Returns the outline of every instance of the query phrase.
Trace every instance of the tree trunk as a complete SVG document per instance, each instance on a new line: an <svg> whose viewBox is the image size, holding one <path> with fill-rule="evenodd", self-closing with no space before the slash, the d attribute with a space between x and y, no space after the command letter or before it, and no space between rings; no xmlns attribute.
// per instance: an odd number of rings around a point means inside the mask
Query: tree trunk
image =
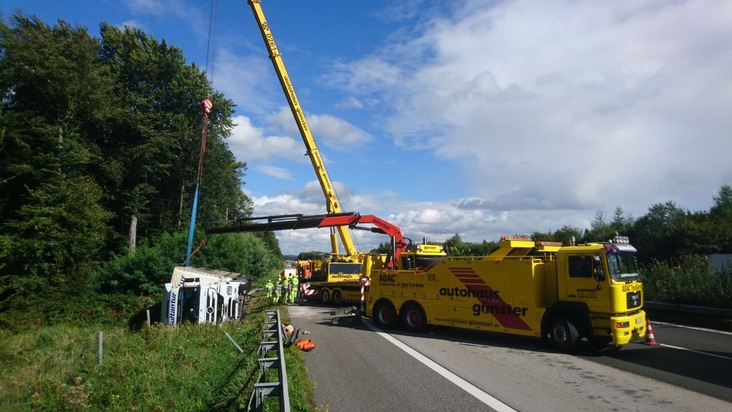
<svg viewBox="0 0 732 412"><path fill-rule="evenodd" d="M179 214L178 225L177 230L180 230L182 222L181 220L182 218L183 206L184 196L185 184L182 184L181 191L180 199Z"/></svg>
<svg viewBox="0 0 732 412"><path fill-rule="evenodd" d="M129 253L134 255L136 248L136 237L137 221L137 217L134 212L131 216L130 228L129 233Z"/></svg>

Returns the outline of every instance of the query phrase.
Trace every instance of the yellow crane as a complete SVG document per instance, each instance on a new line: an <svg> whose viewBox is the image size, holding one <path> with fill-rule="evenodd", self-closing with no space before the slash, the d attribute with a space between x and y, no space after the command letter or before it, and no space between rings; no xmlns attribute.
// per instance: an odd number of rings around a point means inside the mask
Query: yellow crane
<svg viewBox="0 0 732 412"><path fill-rule="evenodd" d="M277 75L297 125L312 164L326 200L326 209L329 214L338 214L343 212L334 188L328 174L322 158L294 89L293 85L285 67L283 60L265 17L259 0L248 0L250 5ZM348 226L338 226L337 230L345 250L345 259L359 260L359 254L354 244ZM332 251L335 255L339 254L337 241L335 233L331 232L331 241Z"/></svg>

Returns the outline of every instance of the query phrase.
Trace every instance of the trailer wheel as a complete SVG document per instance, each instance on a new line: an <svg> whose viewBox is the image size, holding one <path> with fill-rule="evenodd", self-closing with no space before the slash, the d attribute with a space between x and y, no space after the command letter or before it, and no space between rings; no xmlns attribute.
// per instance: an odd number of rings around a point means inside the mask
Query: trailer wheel
<svg viewBox="0 0 732 412"><path fill-rule="evenodd" d="M333 290L331 298L332 304L338 306L342 304L343 302L342 294L340 290L338 289L334 289L336 290Z"/></svg>
<svg viewBox="0 0 732 412"><path fill-rule="evenodd" d="M402 318L402 322L405 328L406 329L411 332L423 332L426 328L427 324L426 317L424 310L419 304L414 303L410 303L403 308L401 312Z"/></svg>
<svg viewBox="0 0 732 412"><path fill-rule="evenodd" d="M560 316L556 316L552 321L549 333L550 342L555 349L565 353L574 353L578 349L580 338L577 328L571 319L566 319Z"/></svg>
<svg viewBox="0 0 732 412"><path fill-rule="evenodd" d="M376 324L382 328L386 329L390 329L396 327L397 316L396 311L393 305L388 301L381 301L376 303L373 309L373 319Z"/></svg>
<svg viewBox="0 0 732 412"><path fill-rule="evenodd" d="M328 304L330 301L330 293L328 289L322 289L320 292L320 301L324 304Z"/></svg>

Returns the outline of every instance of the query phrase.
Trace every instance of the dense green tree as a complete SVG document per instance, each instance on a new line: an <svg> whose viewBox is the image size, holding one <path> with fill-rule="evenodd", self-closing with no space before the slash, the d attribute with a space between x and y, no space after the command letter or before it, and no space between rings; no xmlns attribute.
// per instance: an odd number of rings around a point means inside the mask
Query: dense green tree
<svg viewBox="0 0 732 412"><path fill-rule="evenodd" d="M648 213L637 220L631 232L631 241L639 251L638 256L641 263L648 263L653 258L668 262L673 258L678 256L679 248L678 238L683 232L683 227L687 220L687 213L674 202L670 201L663 204L656 204L650 207Z"/></svg>
<svg viewBox="0 0 732 412"><path fill-rule="evenodd" d="M268 250L270 250L273 255L278 257L280 261L284 259L284 258L280 248L279 243L274 232L270 231L264 232L257 232L256 235L263 243Z"/></svg>
<svg viewBox="0 0 732 412"><path fill-rule="evenodd" d="M606 219L605 213L601 210L596 211L593 221L589 230L585 231L582 237L582 241L587 242L593 242L610 240L617 234L627 236L633 226L634 221L632 217L626 217L621 207L618 206L615 210L612 219L609 223Z"/></svg>
<svg viewBox="0 0 732 412"><path fill-rule="evenodd" d="M542 233L540 232L536 232L530 237L534 240L539 241L543 240L546 241L553 241L562 242L563 245L570 245L573 241L576 245L583 237L583 230L566 225L561 228L553 232Z"/></svg>
<svg viewBox="0 0 732 412"><path fill-rule="evenodd" d="M713 197L714 202L709 212L709 216L714 232L717 236L713 237L712 241L719 247L719 251L723 253L732 253L732 186L728 185L723 185L720 189L717 195Z"/></svg>
<svg viewBox="0 0 732 412"><path fill-rule="evenodd" d="M98 42L89 36L84 28L73 28L62 22L52 29L37 19L14 13L11 26L0 22L0 92L2 96L0 148L0 229L10 240L7 244L11 249L1 252L5 292L37 292L54 284L53 292L85 286L91 272L101 256L109 232L106 223L112 216L98 204L103 193L93 176L98 173L103 162L97 149L89 140L90 132L104 124L109 115L111 102L111 84L102 68L97 65Z"/></svg>
<svg viewBox="0 0 732 412"><path fill-rule="evenodd" d="M329 253L318 251L310 251L306 252L302 252L297 255L297 260L315 260L322 259L324 255L325 256L329 255Z"/></svg>
<svg viewBox="0 0 732 412"><path fill-rule="evenodd" d="M177 228L179 220L185 221L190 210L197 179L203 127L203 119L200 101L209 96L213 102L213 111L209 116L200 195L200 220L222 219L227 215L240 216L251 212L251 204L240 189L245 165L235 160L224 139L230 135L232 102L212 90L204 74L195 66L187 66L181 49L158 41L138 29L127 28L123 30L103 23L101 29L101 62L114 77L124 115L118 117L112 134L100 142L105 154L116 166L117 173L107 182L115 188L109 202L118 217L114 227L122 234L132 214L139 219L142 237Z"/></svg>
<svg viewBox="0 0 732 412"><path fill-rule="evenodd" d="M0 297L4 299L16 292L60 292L88 287L100 262L124 250L133 214L137 217L141 244L149 243L159 235L179 229L187 229L199 167L203 126L200 102L205 96L212 99L214 107L208 118L207 141L201 185L200 220L251 215L252 203L241 190L246 164L236 161L225 140L230 136L233 103L212 89L205 75L194 65L186 65L181 50L158 41L138 29L120 29L101 24L101 39L92 38L84 27L73 27L61 21L51 28L37 18L17 13L0 24L0 216ZM185 241L176 259L181 263L184 259ZM276 257L280 250L265 236Z"/></svg>
<svg viewBox="0 0 732 412"><path fill-rule="evenodd" d="M451 256L484 256L490 254L498 248L498 243L484 240L478 243L470 242L466 242L462 240L459 234L456 234L448 239L442 244L447 254Z"/></svg>

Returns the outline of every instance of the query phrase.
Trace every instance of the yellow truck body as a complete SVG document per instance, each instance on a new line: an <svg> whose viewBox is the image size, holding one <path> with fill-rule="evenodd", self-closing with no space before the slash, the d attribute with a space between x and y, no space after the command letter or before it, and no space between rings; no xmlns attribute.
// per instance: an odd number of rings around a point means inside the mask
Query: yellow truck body
<svg viewBox="0 0 732 412"><path fill-rule="evenodd" d="M365 314L382 327L394 327L400 322L408 330L421 331L431 324L520 335L540 337L563 351L575 351L582 339L608 342L617 347L645 337L646 319L642 306L642 284L635 269L632 246L621 243L597 243L566 247L516 238L502 238L499 249L487 256L469 259L449 259L436 262L430 267L412 270L373 271L366 297Z"/></svg>
<svg viewBox="0 0 732 412"><path fill-rule="evenodd" d="M337 305L347 301L356 302L362 300L362 287L365 279L370 279L373 272L379 270L385 270L387 259L387 254L361 254L359 262L342 262L334 261L328 262L310 261L306 263L311 267L320 267L317 271L313 272L307 283L302 286L316 292L312 295L324 304L331 303ZM423 267L445 258L446 254L440 245L419 244L414 246L414 251L402 252L396 264L397 269L406 268Z"/></svg>

